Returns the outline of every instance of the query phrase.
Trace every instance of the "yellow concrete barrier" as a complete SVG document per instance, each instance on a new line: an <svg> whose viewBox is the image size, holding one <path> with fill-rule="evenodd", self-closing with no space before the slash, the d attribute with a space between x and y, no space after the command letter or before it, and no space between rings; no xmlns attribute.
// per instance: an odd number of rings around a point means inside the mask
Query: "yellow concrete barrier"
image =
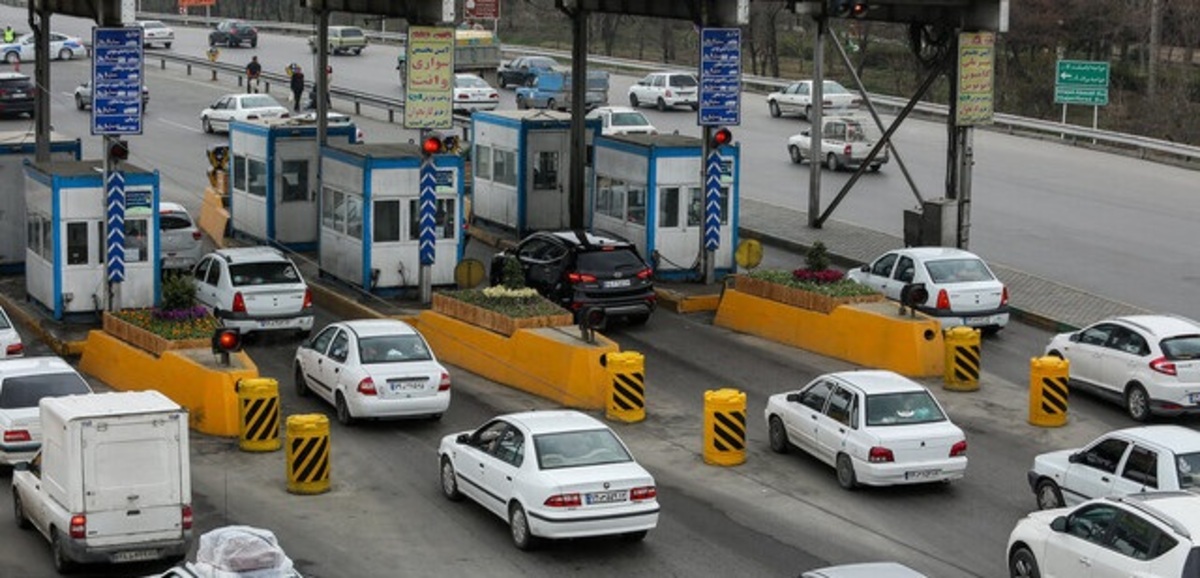
<svg viewBox="0 0 1200 578"><path fill-rule="evenodd" d="M168 351L158 357L124 342L100 330L90 331L83 349L79 370L101 380L115 389L123 391L157 390L189 410L189 426L198 431L212 435L234 437L239 435L239 418L235 385L239 380L259 377L257 368L245 351L231 355L232 367L215 366L215 359L209 349L189 349Z"/></svg>
<svg viewBox="0 0 1200 578"><path fill-rule="evenodd" d="M1067 424L1069 368L1069 360L1051 356L1031 358L1029 402L1029 423L1040 427L1060 427Z"/></svg>
<svg viewBox="0 0 1200 578"><path fill-rule="evenodd" d="M792 306L726 288L714 321L715 325L754 335L824 355L852 362L867 367L891 370L910 377L937 377L943 374L945 364L943 340L940 325L936 320L922 316L915 318L898 315L896 305L890 302L864 303L839 306L830 315Z"/></svg>
<svg viewBox="0 0 1200 578"><path fill-rule="evenodd" d="M742 464L746 459L746 394L734 389L707 390L704 395L703 458L705 463L713 465L730 466Z"/></svg>
<svg viewBox="0 0 1200 578"><path fill-rule="evenodd" d="M200 214L199 223L200 229L204 232L213 240L217 247L225 247L225 232L231 215L223 202L223 198L218 191L211 187L206 187Z"/></svg>
<svg viewBox="0 0 1200 578"><path fill-rule="evenodd" d="M957 326L944 331L945 357L944 389L952 391L975 391L979 389L979 382L981 355L981 350L980 346L981 334L979 330L964 326Z"/></svg>
<svg viewBox="0 0 1200 578"><path fill-rule="evenodd" d="M620 351L616 343L597 333L594 345L581 340L577 327L522 329L508 337L432 311L423 311L415 320L419 330L436 352L440 360L455 365L496 382L549 399L567 407L596 410L605 409L611 376L600 363L600 356Z"/></svg>
<svg viewBox="0 0 1200 578"><path fill-rule="evenodd" d="M636 352L620 352L603 355L601 359L603 365L611 376L606 415L607 419L629 423L643 421L645 417L645 397L644 356Z"/></svg>
<svg viewBox="0 0 1200 578"><path fill-rule="evenodd" d="M239 449L249 452L270 452L280 449L281 443L279 432L281 412L277 380L271 378L241 379L235 386L239 404Z"/></svg>
<svg viewBox="0 0 1200 578"><path fill-rule="evenodd" d="M286 453L287 475L287 491L291 493L304 494L319 494L330 490L331 465L330 460L330 431L328 418L322 414L289 415L286 422L287 449Z"/></svg>

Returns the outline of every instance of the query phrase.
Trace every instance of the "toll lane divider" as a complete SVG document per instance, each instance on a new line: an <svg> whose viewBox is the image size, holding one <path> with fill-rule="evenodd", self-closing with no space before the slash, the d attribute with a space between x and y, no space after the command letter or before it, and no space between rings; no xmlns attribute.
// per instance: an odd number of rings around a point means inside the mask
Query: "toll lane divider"
<svg viewBox="0 0 1200 578"><path fill-rule="evenodd" d="M618 344L597 333L594 345L583 341L575 327L559 328L553 327L518 330L510 337L431 311L424 311L412 320L442 361L455 365L488 379L547 399L568 407L591 410L605 410L611 377L600 361L602 355L619 352Z"/></svg>
<svg viewBox="0 0 1200 578"><path fill-rule="evenodd" d="M235 387L239 380L258 378L258 369L246 352L241 352L231 355L231 367L216 366L215 356L207 349L186 349L167 351L158 357L131 345L101 330L90 331L83 348L80 370L121 391L157 390L188 409L190 428L210 435L235 437L239 435L239 421L238 398Z"/></svg>
<svg viewBox="0 0 1200 578"><path fill-rule="evenodd" d="M826 314L789 305L727 288L723 295L714 320L715 325L754 335L795 347L873 368L886 369L911 377L939 377L943 375L945 364L944 344L940 324L935 320L921 315L915 318L897 315L897 306L890 302L843 305Z"/></svg>
<svg viewBox="0 0 1200 578"><path fill-rule="evenodd" d="M200 213L199 223L200 229L212 239L217 247L225 247L225 234L230 217L229 209L224 205L223 198L212 186L206 188Z"/></svg>

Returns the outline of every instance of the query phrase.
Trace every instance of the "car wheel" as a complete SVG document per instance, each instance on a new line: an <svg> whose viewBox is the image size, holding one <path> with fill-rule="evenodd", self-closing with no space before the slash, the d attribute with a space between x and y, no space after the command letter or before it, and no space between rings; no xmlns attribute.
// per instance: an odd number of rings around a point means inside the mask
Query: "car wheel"
<svg viewBox="0 0 1200 578"><path fill-rule="evenodd" d="M1150 417L1150 403L1148 395L1145 389L1139 385L1135 384L1128 387L1125 394L1125 405L1127 412L1132 419L1139 422L1146 422Z"/></svg>
<svg viewBox="0 0 1200 578"><path fill-rule="evenodd" d="M627 542L635 543L643 541L648 535L648 530L642 530L640 531L630 532L621 535L621 539Z"/></svg>
<svg viewBox="0 0 1200 578"><path fill-rule="evenodd" d="M353 54L356 56L361 55L362 51L362 48L356 48L353 50Z"/></svg>
<svg viewBox="0 0 1200 578"><path fill-rule="evenodd" d="M27 529L31 527L31 525L23 509L23 503L14 486L13 490L14 494L13 498L14 502L14 515L17 527L21 529Z"/></svg>
<svg viewBox="0 0 1200 578"><path fill-rule="evenodd" d="M1035 494L1037 505L1040 510L1044 510L1062 507L1065 505L1060 489L1055 482L1049 479L1042 479L1037 483Z"/></svg>
<svg viewBox="0 0 1200 578"><path fill-rule="evenodd" d="M812 119L812 107L811 105L807 105L804 109L804 117L807 121Z"/></svg>
<svg viewBox="0 0 1200 578"><path fill-rule="evenodd" d="M251 48L256 48L257 46L257 39L253 40L250 43Z"/></svg>
<svg viewBox="0 0 1200 578"><path fill-rule="evenodd" d="M209 43L208 43L210 47L215 47L217 43L215 38L211 36L209 38Z"/></svg>
<svg viewBox="0 0 1200 578"><path fill-rule="evenodd" d="M770 447L774 452L782 454L787 453L789 448L789 444L787 432L781 420L778 416L772 416L769 421L769 439Z"/></svg>
<svg viewBox="0 0 1200 578"><path fill-rule="evenodd" d="M869 172L878 172L882 166L878 164L873 164L868 167ZM994 325L993 327L985 328L984 330L986 333L989 329L993 329ZM994 329L998 330L998 326Z"/></svg>
<svg viewBox="0 0 1200 578"><path fill-rule="evenodd" d="M62 48L58 54L58 60L69 60L73 59L73 51L67 48Z"/></svg>
<svg viewBox="0 0 1200 578"><path fill-rule="evenodd" d="M853 468L853 464L851 458L845 454L839 454L836 463L836 467L837 479L840 486L845 489L850 490L854 489L857 485L856 475Z"/></svg>
<svg viewBox="0 0 1200 578"><path fill-rule="evenodd" d="M58 573L63 574L69 573L75 568L75 564L67 555L58 530L52 529L51 547L54 567Z"/></svg>
<svg viewBox="0 0 1200 578"><path fill-rule="evenodd" d="M75 97L75 102L78 110L85 110L86 106L82 97L78 93Z"/></svg>
<svg viewBox="0 0 1200 578"><path fill-rule="evenodd" d="M549 110L557 110L557 103L555 99L551 98L552 99L548 99L546 108Z"/></svg>
<svg viewBox="0 0 1200 578"><path fill-rule="evenodd" d="M664 112L668 109L664 99L660 97L657 101L657 108L660 112Z"/></svg>
<svg viewBox="0 0 1200 578"><path fill-rule="evenodd" d="M449 500L454 501L459 501L463 498L457 486L457 481L455 469L451 461L448 457L443 457L441 463L441 486L443 495Z"/></svg>
<svg viewBox="0 0 1200 578"><path fill-rule="evenodd" d="M632 108L638 108L640 104L637 96L631 93L629 96L629 101Z"/></svg>
<svg viewBox="0 0 1200 578"><path fill-rule="evenodd" d="M650 318L650 314L647 313L643 314L639 314L629 315L627 318L628 323L635 326L642 325L646 324Z"/></svg>
<svg viewBox="0 0 1200 578"><path fill-rule="evenodd" d="M215 132L213 126L211 122L208 118L202 118L202 126L205 133L212 134Z"/></svg>
<svg viewBox="0 0 1200 578"><path fill-rule="evenodd" d="M528 104L522 96L518 96L516 100L517 107L520 111L528 108Z"/></svg>
<svg viewBox="0 0 1200 578"><path fill-rule="evenodd" d="M509 518L510 532L513 543L519 549L525 551L531 550L535 548L537 544L537 538L532 535L529 525L527 516L520 504L514 503L509 507Z"/></svg>
<svg viewBox="0 0 1200 578"><path fill-rule="evenodd" d="M1040 578L1040 573L1036 559L1032 552L1026 547L1022 546L1015 551L1010 558L1009 564L1010 576L1013 578Z"/></svg>
<svg viewBox="0 0 1200 578"><path fill-rule="evenodd" d="M351 414L344 396L341 392L338 392L336 396L335 406L337 419L342 425L349 426L353 425L354 421L354 418Z"/></svg>
<svg viewBox="0 0 1200 578"><path fill-rule="evenodd" d="M301 369L298 365L294 373L294 385L295 391L298 397L308 397L309 393L309 390Z"/></svg>
<svg viewBox="0 0 1200 578"><path fill-rule="evenodd" d="M499 88L504 89L508 88L508 84L505 77L502 75L500 75L498 81Z"/></svg>
<svg viewBox="0 0 1200 578"><path fill-rule="evenodd" d="M1054 357L1060 359L1064 359L1062 353L1056 350L1053 350L1049 352L1048 351L1047 356L1052 357Z"/></svg>
<svg viewBox="0 0 1200 578"><path fill-rule="evenodd" d="M698 111L700 107L698 103L691 105L691 109L694 111Z"/></svg>
<svg viewBox="0 0 1200 578"><path fill-rule="evenodd" d="M166 43L164 43L164 48L167 49L171 49L172 43L168 42Z"/></svg>
<svg viewBox="0 0 1200 578"><path fill-rule="evenodd" d="M789 145L788 150L793 164L800 164L803 162L803 158L801 150L795 145Z"/></svg>
<svg viewBox="0 0 1200 578"><path fill-rule="evenodd" d="M769 101L770 116L777 118L781 116L781 111L776 101Z"/></svg>
<svg viewBox="0 0 1200 578"><path fill-rule="evenodd" d="M834 153L828 153L826 160L826 165L828 169L837 172L840 168L840 163Z"/></svg>
<svg viewBox="0 0 1200 578"><path fill-rule="evenodd" d="M18 52L9 52L5 54L5 61L9 64L14 65L20 62L20 57Z"/></svg>

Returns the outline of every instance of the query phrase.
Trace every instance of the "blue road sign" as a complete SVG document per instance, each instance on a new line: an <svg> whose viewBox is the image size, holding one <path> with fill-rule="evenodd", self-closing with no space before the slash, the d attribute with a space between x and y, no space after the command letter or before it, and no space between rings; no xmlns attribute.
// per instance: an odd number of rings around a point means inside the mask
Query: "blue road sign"
<svg viewBox="0 0 1200 578"><path fill-rule="evenodd" d="M419 261L421 265L432 265L435 261L436 227L436 206L437 202L435 190L437 183L437 172L431 159L425 159L420 167L419 200Z"/></svg>
<svg viewBox="0 0 1200 578"><path fill-rule="evenodd" d="M124 233L125 207L125 179L122 171L114 171L108 174L106 183L107 203L107 276L108 281L116 283L122 282L125 277Z"/></svg>
<svg viewBox="0 0 1200 578"><path fill-rule="evenodd" d="M92 93L92 119L91 134L96 135L122 135L142 133L143 115L142 88L144 84L144 55L142 31L137 27L93 28Z"/></svg>
<svg viewBox="0 0 1200 578"><path fill-rule="evenodd" d="M700 76L698 125L740 125L741 64L740 28L703 28L701 32Z"/></svg>
<svg viewBox="0 0 1200 578"><path fill-rule="evenodd" d="M721 157L716 150L709 154L706 165L705 194L705 220L704 243L706 251L714 251L718 249L720 241L721 207L720 202L722 167Z"/></svg>

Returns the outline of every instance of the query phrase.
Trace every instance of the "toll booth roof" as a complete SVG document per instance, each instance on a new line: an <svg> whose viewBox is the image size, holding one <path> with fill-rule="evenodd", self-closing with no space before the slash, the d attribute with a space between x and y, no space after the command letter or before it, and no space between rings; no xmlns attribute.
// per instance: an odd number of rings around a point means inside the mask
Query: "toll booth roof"
<svg viewBox="0 0 1200 578"><path fill-rule="evenodd" d="M102 176L104 169L104 160L83 160L81 161L64 161L34 162L30 165L35 170L47 175L70 177L89 176L93 175ZM121 171L125 173L152 174L152 172L127 162L122 162L120 166Z"/></svg>
<svg viewBox="0 0 1200 578"><path fill-rule="evenodd" d="M528 109L526 110L506 110L486 111L488 115L517 120L536 120L569 121L571 118L571 114L565 112L534 109Z"/></svg>
<svg viewBox="0 0 1200 578"><path fill-rule="evenodd" d="M31 149L36 145L36 136L34 132L24 131L2 131L0 134L0 147L6 148L17 147L27 147ZM59 133L51 132L49 142L73 142L78 139Z"/></svg>
<svg viewBox="0 0 1200 578"><path fill-rule="evenodd" d="M626 135L611 135L604 137L606 138L642 147L678 147L682 148L689 147L701 147L703 143L701 139L691 136L672 134L659 134L655 135L643 134L630 134Z"/></svg>
<svg viewBox="0 0 1200 578"><path fill-rule="evenodd" d="M326 147L357 158L378 157L382 158L419 157L423 154L420 145L409 143L385 143L355 144L329 143Z"/></svg>

